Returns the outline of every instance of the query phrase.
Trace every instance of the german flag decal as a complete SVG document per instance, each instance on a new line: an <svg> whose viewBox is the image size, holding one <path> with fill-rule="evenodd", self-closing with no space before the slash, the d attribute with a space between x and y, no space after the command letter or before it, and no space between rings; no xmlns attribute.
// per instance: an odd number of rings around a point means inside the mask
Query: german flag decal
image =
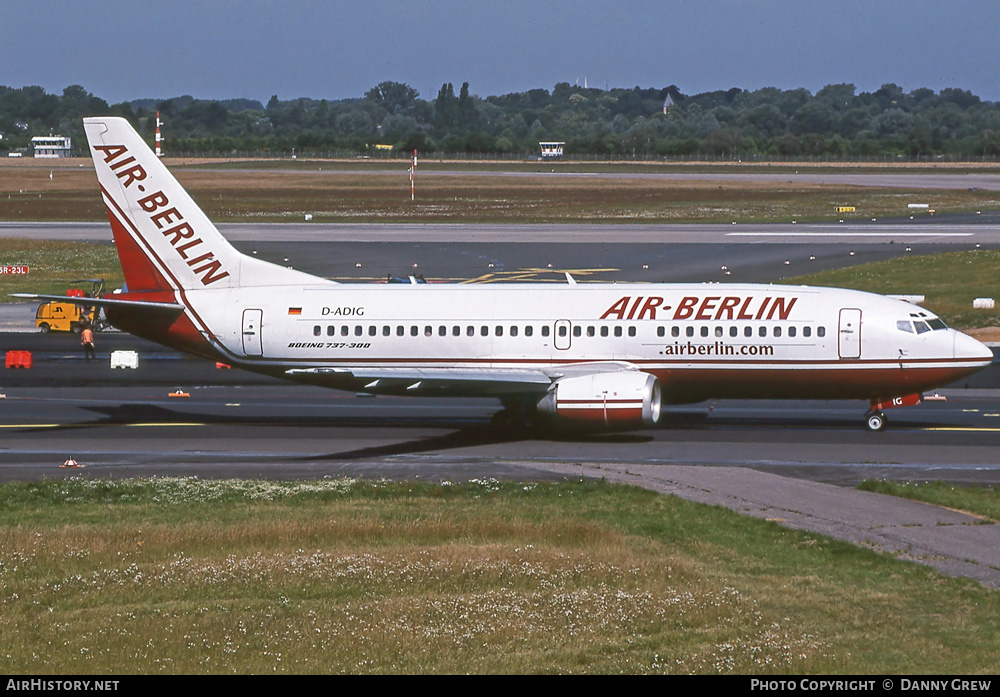
<svg viewBox="0 0 1000 697"><path fill-rule="evenodd" d="M302 308L300 307L291 307L289 308L288 309L288 315L301 315L302 313Z"/></svg>

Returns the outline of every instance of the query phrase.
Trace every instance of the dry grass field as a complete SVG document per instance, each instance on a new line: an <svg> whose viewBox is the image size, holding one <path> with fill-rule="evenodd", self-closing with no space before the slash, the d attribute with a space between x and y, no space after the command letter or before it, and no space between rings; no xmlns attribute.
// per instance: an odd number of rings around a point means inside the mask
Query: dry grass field
<svg viewBox="0 0 1000 697"><path fill-rule="evenodd" d="M199 163L187 165L168 161L177 177L211 218L218 222L289 222L303 220L307 213L320 222L398 222L585 223L751 222L827 219L837 217L835 206L855 205L857 218L903 215L914 198L931 201L939 212L1000 208L1000 192L954 190L909 192L893 189L754 181L664 180L619 172L614 178L590 176L554 176L540 167L504 172L471 171L461 176L426 167L418 173L416 202L411 202L406 163L362 165L325 162L244 162L236 164ZM77 159L75 167L0 163L0 220L79 221L104 221L104 213L91 163ZM614 166L593 166L591 171L615 171Z"/></svg>

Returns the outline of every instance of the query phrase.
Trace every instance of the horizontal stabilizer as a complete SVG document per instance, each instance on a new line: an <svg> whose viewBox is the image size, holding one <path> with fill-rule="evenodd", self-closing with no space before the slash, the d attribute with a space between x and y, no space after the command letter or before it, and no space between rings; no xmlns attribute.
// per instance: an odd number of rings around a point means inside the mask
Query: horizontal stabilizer
<svg viewBox="0 0 1000 697"><path fill-rule="evenodd" d="M182 305L175 303L120 299L81 297L25 293L14 293L9 296L26 299L52 301L69 303L87 307L114 308L141 308L156 311L179 313L184 309Z"/></svg>

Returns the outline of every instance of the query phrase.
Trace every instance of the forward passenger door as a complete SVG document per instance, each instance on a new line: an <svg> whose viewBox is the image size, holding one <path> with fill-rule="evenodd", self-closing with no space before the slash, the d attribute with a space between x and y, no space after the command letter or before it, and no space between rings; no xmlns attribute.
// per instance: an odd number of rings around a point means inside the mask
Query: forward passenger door
<svg viewBox="0 0 1000 697"><path fill-rule="evenodd" d="M840 310L839 323L839 358L844 359L860 359L861 355L861 310L856 308L845 308Z"/></svg>

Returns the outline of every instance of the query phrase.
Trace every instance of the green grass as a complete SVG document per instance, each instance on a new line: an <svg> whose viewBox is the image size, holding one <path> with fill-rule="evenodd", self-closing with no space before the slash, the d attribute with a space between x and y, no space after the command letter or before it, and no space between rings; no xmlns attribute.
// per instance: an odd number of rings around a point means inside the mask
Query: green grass
<svg viewBox="0 0 1000 697"><path fill-rule="evenodd" d="M0 238L0 265L29 265L28 275L0 275L0 301L5 302L16 300L9 297L10 293L24 292L63 295L69 287L77 287L89 292L92 284L72 284L76 280L94 278L104 278L108 289L120 287L124 281L116 250L111 243L87 243L67 241L35 240L12 238Z"/></svg>
<svg viewBox="0 0 1000 697"><path fill-rule="evenodd" d="M850 288L884 294L917 294L926 296L925 307L935 312L951 325L960 328L1000 326L1000 317L995 310L972 309L973 299L979 297L997 297L1000 293L1000 250L977 250L965 252L954 252L930 255L908 256L785 279L780 283Z"/></svg>
<svg viewBox="0 0 1000 697"><path fill-rule="evenodd" d="M109 481L78 479L0 485L0 670L8 674L45 673L595 673L808 674L995 673L1000 667L995 647L1000 641L1000 593L851 545L648 491L598 482L502 483L494 480L435 484L339 481L293 483L167 479Z"/></svg>
<svg viewBox="0 0 1000 697"><path fill-rule="evenodd" d="M921 501L944 507L963 511L983 518L989 521L1000 522L1000 489L993 486L960 486L940 481L898 483L882 480L867 480L858 485L859 489Z"/></svg>

